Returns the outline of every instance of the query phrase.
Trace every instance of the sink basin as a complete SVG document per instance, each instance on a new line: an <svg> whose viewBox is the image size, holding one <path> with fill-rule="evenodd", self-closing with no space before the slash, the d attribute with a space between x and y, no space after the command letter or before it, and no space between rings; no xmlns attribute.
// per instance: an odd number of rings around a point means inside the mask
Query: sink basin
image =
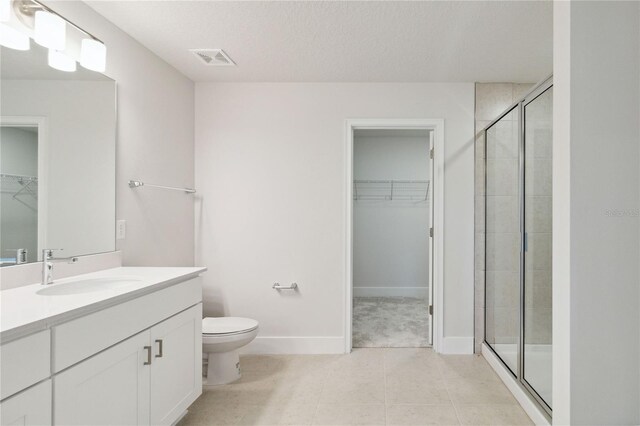
<svg viewBox="0 0 640 426"><path fill-rule="evenodd" d="M35 293L46 296L69 295L89 293L116 289L141 282L141 279L133 277L107 277L103 278L92 278L47 285Z"/></svg>

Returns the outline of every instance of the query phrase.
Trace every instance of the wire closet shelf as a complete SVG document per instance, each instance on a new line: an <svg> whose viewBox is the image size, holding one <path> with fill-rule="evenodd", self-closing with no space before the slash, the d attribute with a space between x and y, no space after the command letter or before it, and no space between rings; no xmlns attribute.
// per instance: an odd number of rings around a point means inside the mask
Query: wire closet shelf
<svg viewBox="0 0 640 426"><path fill-rule="evenodd" d="M354 180L353 185L353 197L354 201L406 201L418 203L421 202L428 202L429 198L430 180Z"/></svg>
<svg viewBox="0 0 640 426"><path fill-rule="evenodd" d="M13 194L13 199L21 195L30 195L37 199L37 190L38 178L34 176L19 175L2 173L0 176L2 187L2 192Z"/></svg>

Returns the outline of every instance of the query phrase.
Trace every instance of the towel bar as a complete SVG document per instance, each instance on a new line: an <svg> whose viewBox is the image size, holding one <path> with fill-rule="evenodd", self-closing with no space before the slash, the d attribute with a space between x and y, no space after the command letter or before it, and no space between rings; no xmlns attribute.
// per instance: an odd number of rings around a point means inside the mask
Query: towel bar
<svg viewBox="0 0 640 426"><path fill-rule="evenodd" d="M186 193L195 193L196 191L195 189L189 188L174 187L144 183L144 182L136 180L129 180L128 184L130 188L138 188L144 186L157 188L178 191L182 191Z"/></svg>

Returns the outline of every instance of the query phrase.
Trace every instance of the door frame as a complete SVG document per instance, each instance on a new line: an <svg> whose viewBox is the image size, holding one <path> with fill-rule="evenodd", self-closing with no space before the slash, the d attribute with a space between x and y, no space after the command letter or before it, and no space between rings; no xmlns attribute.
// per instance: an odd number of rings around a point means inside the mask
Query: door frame
<svg viewBox="0 0 640 426"><path fill-rule="evenodd" d="M431 316L431 327L433 331L433 340L432 345L435 352L441 352L443 345L443 329L444 307L443 299L444 243L444 119L346 119L345 124L345 174L344 178L345 208L345 258L344 300L345 318L344 353L350 353L352 349L352 327L353 315L352 308L353 284L353 160L354 130L365 129L425 129L433 132L433 148L434 152L432 172L433 180L430 184L431 194L430 202L432 211L431 219L434 232L431 242L433 249L430 253L433 267L430 271L433 284L429 290L432 295L433 314Z"/></svg>
<svg viewBox="0 0 640 426"><path fill-rule="evenodd" d="M37 160L38 168L37 232L37 251L36 256L37 261L42 261L42 249L47 247L47 220L48 216L47 212L48 160L48 121L47 117L41 116L0 116L0 127L36 127L38 130L37 138L38 150L38 156Z"/></svg>

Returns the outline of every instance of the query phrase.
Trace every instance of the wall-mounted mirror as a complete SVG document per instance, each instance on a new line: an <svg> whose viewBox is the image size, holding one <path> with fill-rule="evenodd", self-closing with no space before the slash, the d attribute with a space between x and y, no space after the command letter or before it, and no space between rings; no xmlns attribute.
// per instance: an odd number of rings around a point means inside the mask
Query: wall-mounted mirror
<svg viewBox="0 0 640 426"><path fill-rule="evenodd" d="M61 255L74 256L115 250L115 151L116 129L116 83L104 75L78 67L76 72L65 72L49 67L47 63L48 50L32 42L29 51L19 51L1 47L0 78L0 264L6 266L41 260L41 250L45 248L64 249Z"/></svg>

